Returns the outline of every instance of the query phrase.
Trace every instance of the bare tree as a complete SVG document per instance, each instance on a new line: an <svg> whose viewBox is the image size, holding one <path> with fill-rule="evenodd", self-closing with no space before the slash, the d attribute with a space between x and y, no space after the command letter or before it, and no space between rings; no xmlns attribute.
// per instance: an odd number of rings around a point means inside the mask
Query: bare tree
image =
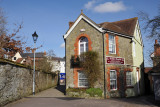
<svg viewBox="0 0 160 107"><path fill-rule="evenodd" d="M142 11L138 12L138 14L140 21L143 21L144 23L144 27L145 33L147 30L148 36L147 37L155 39L158 39L160 42L160 8L159 6L158 14L152 18L150 18L148 14Z"/></svg>

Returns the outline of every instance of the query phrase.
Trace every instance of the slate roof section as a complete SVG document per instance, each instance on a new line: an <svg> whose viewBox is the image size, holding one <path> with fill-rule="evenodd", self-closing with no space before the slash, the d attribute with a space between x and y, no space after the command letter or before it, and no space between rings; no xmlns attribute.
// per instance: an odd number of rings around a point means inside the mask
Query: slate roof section
<svg viewBox="0 0 160 107"><path fill-rule="evenodd" d="M31 58L35 57L34 56L34 53L21 53L22 58L27 58L29 56ZM36 58L43 58L45 56L44 53L40 52L36 53L35 54Z"/></svg>
<svg viewBox="0 0 160 107"><path fill-rule="evenodd" d="M65 61L65 59L64 58L56 57L52 57L52 60Z"/></svg>

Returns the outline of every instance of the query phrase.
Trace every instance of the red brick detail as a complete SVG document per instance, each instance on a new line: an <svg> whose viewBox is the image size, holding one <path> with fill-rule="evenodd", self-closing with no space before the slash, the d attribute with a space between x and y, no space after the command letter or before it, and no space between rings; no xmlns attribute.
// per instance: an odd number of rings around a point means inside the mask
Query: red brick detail
<svg viewBox="0 0 160 107"><path fill-rule="evenodd" d="M81 68L74 68L73 75L74 83L73 81L74 87L75 88L79 87L78 86L78 70L81 70Z"/></svg>
<svg viewBox="0 0 160 107"><path fill-rule="evenodd" d="M116 49L116 55L119 56L120 56L119 53L119 44L118 40L119 40L118 36L115 36Z"/></svg>
<svg viewBox="0 0 160 107"><path fill-rule="evenodd" d="M125 90L128 88L135 88L132 86L126 86L126 72L128 71L132 72L134 70L131 68L125 68L124 71L124 82Z"/></svg>
<svg viewBox="0 0 160 107"><path fill-rule="evenodd" d="M106 55L110 54L109 53L109 35L110 34L106 33Z"/></svg>
<svg viewBox="0 0 160 107"><path fill-rule="evenodd" d="M120 85L119 80L120 74L119 70L121 70L117 67L107 67L107 88L109 92L110 90L110 70L116 70L117 74L117 90L119 90Z"/></svg>
<svg viewBox="0 0 160 107"><path fill-rule="evenodd" d="M76 39L74 46L75 48L74 47L75 56L76 58L79 54L79 41L81 37L86 37L88 40L88 50L91 51L92 49L91 45L92 43L90 37L86 34L80 34ZM78 86L78 70L82 70L82 68L74 68L73 74L74 76L73 75L74 83L74 87L77 88Z"/></svg>
<svg viewBox="0 0 160 107"><path fill-rule="evenodd" d="M86 37L88 40L88 49L89 51L92 50L91 44L92 44L90 37L86 34L80 34L76 39L74 46L76 48L74 50L75 54L75 58L78 54L79 56L79 41L81 37Z"/></svg>

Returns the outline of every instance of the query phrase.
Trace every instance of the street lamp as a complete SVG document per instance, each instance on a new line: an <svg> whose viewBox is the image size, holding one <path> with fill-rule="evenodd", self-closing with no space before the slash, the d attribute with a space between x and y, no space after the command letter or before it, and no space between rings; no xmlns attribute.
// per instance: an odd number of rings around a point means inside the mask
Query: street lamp
<svg viewBox="0 0 160 107"><path fill-rule="evenodd" d="M32 33L32 35L34 43L34 65L33 78L33 95L35 95L35 54L36 46L36 42L38 38L38 35L36 34L36 30L33 35Z"/></svg>

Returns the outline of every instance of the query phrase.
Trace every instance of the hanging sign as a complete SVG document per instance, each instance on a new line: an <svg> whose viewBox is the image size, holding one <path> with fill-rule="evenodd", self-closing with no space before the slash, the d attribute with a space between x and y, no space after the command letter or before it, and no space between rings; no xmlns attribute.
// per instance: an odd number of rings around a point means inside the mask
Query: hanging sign
<svg viewBox="0 0 160 107"><path fill-rule="evenodd" d="M120 65L124 65L125 61L124 63L124 58L116 57L106 56L106 64L111 64Z"/></svg>

